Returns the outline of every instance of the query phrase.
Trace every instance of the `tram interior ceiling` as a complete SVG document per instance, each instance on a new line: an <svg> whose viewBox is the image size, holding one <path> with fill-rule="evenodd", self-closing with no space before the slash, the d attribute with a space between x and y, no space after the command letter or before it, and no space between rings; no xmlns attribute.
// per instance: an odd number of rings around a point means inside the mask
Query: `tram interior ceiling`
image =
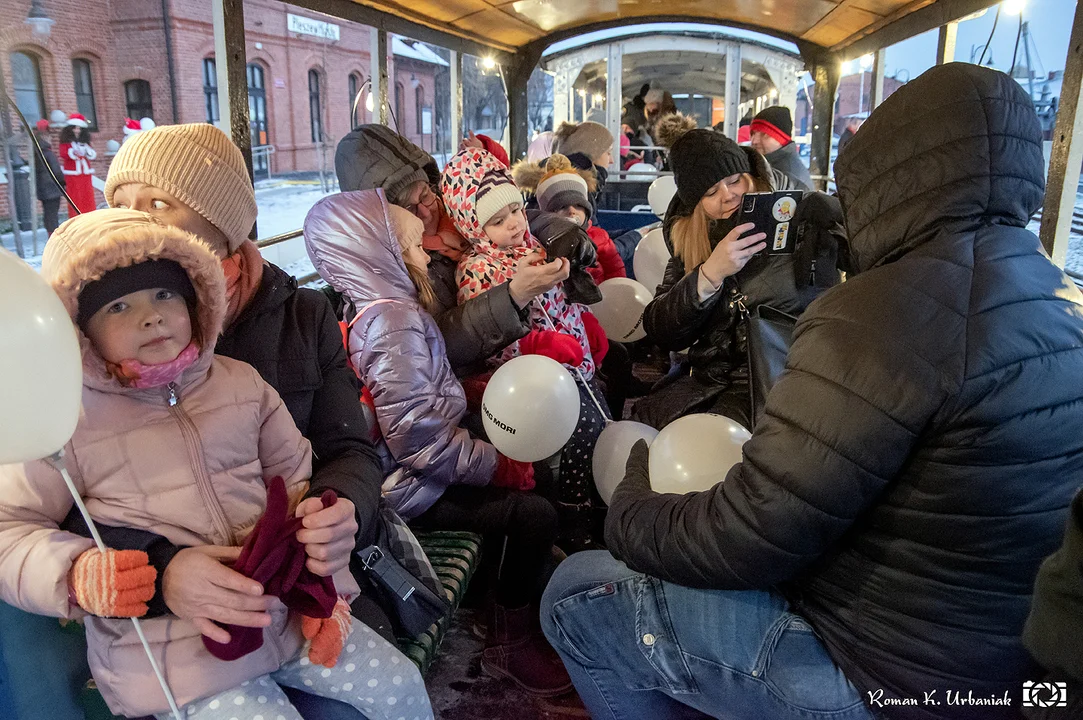
<svg viewBox="0 0 1083 720"><path fill-rule="evenodd" d="M619 51L623 41L599 46L597 55L581 65L593 98L628 98L653 72L665 71L675 77L670 92L705 81L719 87L726 104L724 131L736 136L738 107L747 111L750 99L766 89L777 93L777 103L789 104L790 92L797 94L796 72L788 72L788 61L807 72L806 83L811 80L810 170L819 188L826 189L830 171L835 99L843 63L871 54L919 34L945 26L997 4L989 0L698 0L662 2L651 0L294 0L292 5L372 27L374 42L394 33L449 49L454 67L468 53L498 67L507 91L509 116L507 141L512 158L524 157L530 138L526 87L532 71L540 65L550 71L555 51L543 56L552 45L597 31L654 23L684 22L753 31L793 44L797 51L780 54L742 38L716 41L729 44L728 50L701 57L684 37L669 37L667 45L641 57ZM1065 72L1065 88L1054 138L1041 241L1054 258L1064 258L1071 213L1062 210L1074 196L1083 149L1083 129L1078 121L1079 78L1083 75L1083 54L1069 51ZM219 12L225 6L229 64L244 67L243 19L240 0L213 0ZM611 131L620 130L621 103L599 102ZM1071 49L1083 44L1083 6L1076 8ZM228 99L239 116L248 111L243 88ZM457 129L461 105L455 102L451 126ZM378 98L386 103L389 88L381 81ZM250 149L250 138L234 136L244 151ZM563 90L589 95L572 81ZM873 74L883 73L883 61L874 64ZM461 97L461 89L452 88L452 97ZM729 80L739 72L740 83Z"/></svg>

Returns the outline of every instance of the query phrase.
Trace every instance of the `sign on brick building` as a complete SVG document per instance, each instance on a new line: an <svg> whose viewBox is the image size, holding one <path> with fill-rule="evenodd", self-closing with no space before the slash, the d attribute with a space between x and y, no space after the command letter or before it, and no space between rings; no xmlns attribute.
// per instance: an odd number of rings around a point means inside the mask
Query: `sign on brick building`
<svg viewBox="0 0 1083 720"><path fill-rule="evenodd" d="M287 18L288 23L287 27L290 32L295 32L301 34L315 36L334 41L340 40L339 25L316 20L288 13Z"/></svg>

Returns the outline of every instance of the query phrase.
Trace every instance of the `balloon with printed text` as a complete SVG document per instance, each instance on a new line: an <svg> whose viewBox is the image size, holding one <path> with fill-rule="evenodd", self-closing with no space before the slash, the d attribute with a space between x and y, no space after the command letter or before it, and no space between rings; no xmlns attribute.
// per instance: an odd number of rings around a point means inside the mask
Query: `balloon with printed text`
<svg viewBox="0 0 1083 720"><path fill-rule="evenodd" d="M576 427L580 412L580 397L576 383L569 371L556 361L541 355L524 355L512 359L500 367L488 382L482 398L482 421L490 442L502 453L511 459L523 462L536 462L552 456L566 444Z"/></svg>

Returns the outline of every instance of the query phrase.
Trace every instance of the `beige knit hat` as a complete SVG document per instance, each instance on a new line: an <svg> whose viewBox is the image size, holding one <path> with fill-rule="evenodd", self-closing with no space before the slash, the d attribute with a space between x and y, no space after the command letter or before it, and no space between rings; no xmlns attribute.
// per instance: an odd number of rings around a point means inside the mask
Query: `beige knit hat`
<svg viewBox="0 0 1083 720"><path fill-rule="evenodd" d="M568 156L577 153L583 154L590 158L592 162L596 162L607 150L611 150L613 146L613 136L605 126L595 122L586 121L576 124L564 122L556 131L554 137L553 152Z"/></svg>
<svg viewBox="0 0 1083 720"><path fill-rule="evenodd" d="M256 218L257 210L253 187L241 152L221 130L205 122L162 126L135 135L124 143L110 166L105 189L106 200L112 207L115 189L127 183L139 182L163 189L196 211L222 232L227 239L230 253L234 252L248 237Z"/></svg>

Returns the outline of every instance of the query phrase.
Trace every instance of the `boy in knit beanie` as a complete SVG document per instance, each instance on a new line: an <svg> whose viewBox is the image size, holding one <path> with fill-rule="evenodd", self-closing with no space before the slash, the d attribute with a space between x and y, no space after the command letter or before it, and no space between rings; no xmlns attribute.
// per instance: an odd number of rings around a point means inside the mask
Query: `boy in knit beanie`
<svg viewBox="0 0 1083 720"><path fill-rule="evenodd" d="M601 362L609 345L595 320L590 334L583 316L593 317L585 307L569 301L562 283L535 299L529 306L531 332L490 361L494 368L521 354L543 354L562 363L580 378L581 411L579 425L562 451L558 511L561 521L561 547L568 552L588 547L592 543L591 516L594 488L590 457L606 419L593 403L590 394L600 397L593 379L597 363ZM460 261L457 274L460 303L485 292L508 279L522 260L542 246L531 234L523 209L523 198L506 167L490 154L477 148L466 148L451 158L444 171L441 187L446 206L460 234L472 245ZM560 258L553 261L564 263L568 260Z"/></svg>
<svg viewBox="0 0 1083 720"><path fill-rule="evenodd" d="M626 277L626 269L614 243L606 231L591 221L591 208L590 193L595 182L593 174L576 171L566 157L560 154L555 154L546 161L545 172L535 191L539 209L571 219L585 229L596 248L598 257L596 264L586 269L598 285L609 278Z"/></svg>

